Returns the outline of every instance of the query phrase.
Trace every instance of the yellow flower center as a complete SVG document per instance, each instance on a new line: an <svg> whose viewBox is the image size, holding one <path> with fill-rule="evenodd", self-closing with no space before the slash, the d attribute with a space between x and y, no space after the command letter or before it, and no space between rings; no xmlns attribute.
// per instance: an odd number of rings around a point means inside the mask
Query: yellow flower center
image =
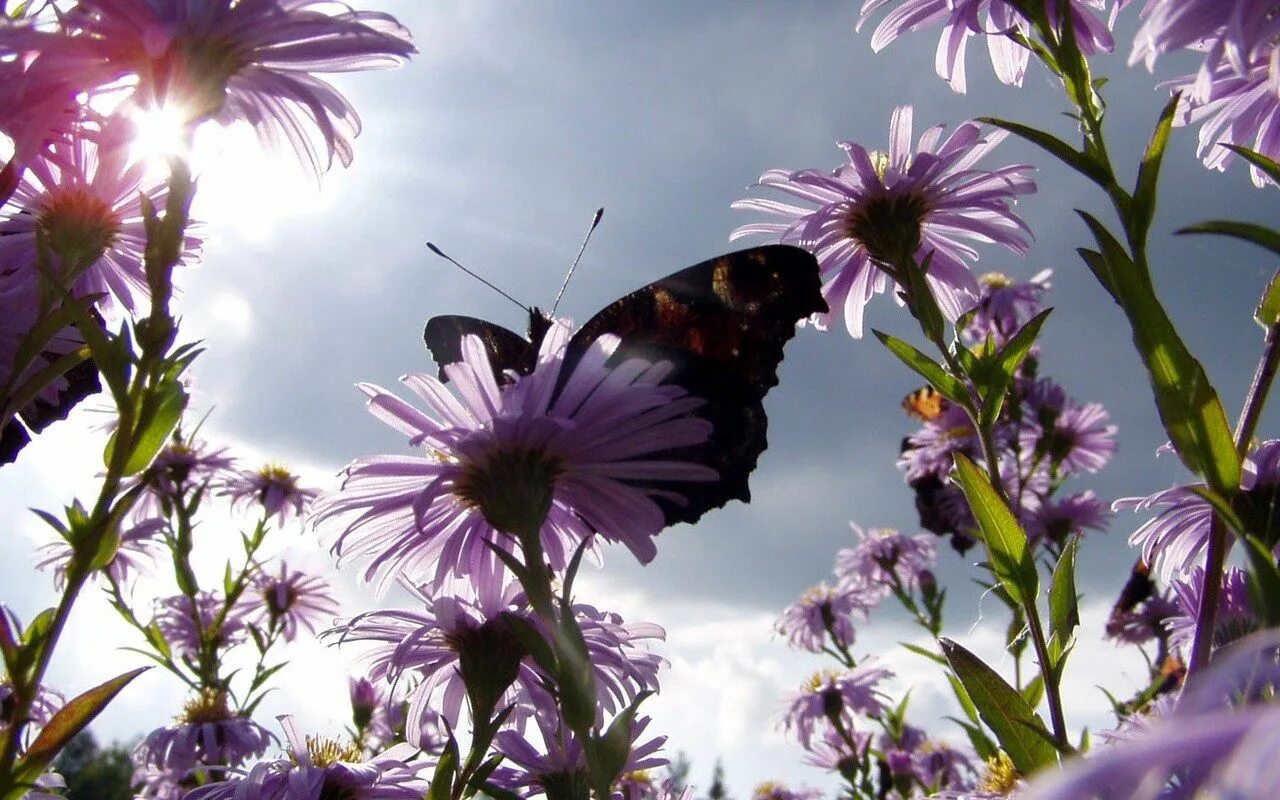
<svg viewBox="0 0 1280 800"><path fill-rule="evenodd" d="M121 227L121 219L108 203L83 186L71 186L53 191L44 203L37 219L37 226L44 234L51 249L62 258L63 269L82 270L98 260L115 241Z"/></svg>
<svg viewBox="0 0 1280 800"><path fill-rule="evenodd" d="M178 723L191 724L211 723L223 721L230 719L232 715L228 707L226 691L206 688L198 695L185 703L182 712L177 718Z"/></svg>
<svg viewBox="0 0 1280 800"><path fill-rule="evenodd" d="M1008 794L1015 788L1021 776L1008 755L1001 750L997 755L985 762L985 772L978 786L979 791L1002 794Z"/></svg>
<svg viewBox="0 0 1280 800"><path fill-rule="evenodd" d="M980 284L987 288L994 289L1000 289L1009 287L1014 283L1013 279L1002 273L993 271L981 275L978 279Z"/></svg>
<svg viewBox="0 0 1280 800"><path fill-rule="evenodd" d="M314 766L323 768L336 763L359 763L362 759L362 753L359 747L353 743L340 741L332 738L307 735L305 739L308 754Z"/></svg>

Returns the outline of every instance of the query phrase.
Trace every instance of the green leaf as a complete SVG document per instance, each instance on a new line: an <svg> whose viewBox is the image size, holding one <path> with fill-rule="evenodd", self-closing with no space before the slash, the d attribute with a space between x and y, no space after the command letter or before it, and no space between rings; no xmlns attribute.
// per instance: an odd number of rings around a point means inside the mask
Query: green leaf
<svg viewBox="0 0 1280 800"><path fill-rule="evenodd" d="M1242 535L1246 533L1246 526L1244 521L1230 503L1218 493L1208 487L1200 485L1187 486L1189 491L1209 503L1217 513L1222 522L1235 532Z"/></svg>
<svg viewBox="0 0 1280 800"><path fill-rule="evenodd" d="M1264 173L1279 185L1280 183L1280 164L1264 155L1256 151L1242 146L1230 144L1223 144L1223 146L1245 159Z"/></svg>
<svg viewBox="0 0 1280 800"><path fill-rule="evenodd" d="M979 526L989 556L992 572L1013 601L1022 607L1035 601L1039 586L1038 572L1027 546L1027 535L980 469L963 454L956 452L955 458L958 480Z"/></svg>
<svg viewBox="0 0 1280 800"><path fill-rule="evenodd" d="M944 666L947 665L946 659L940 655L925 648L906 642L899 642L900 646L912 653L919 655L929 660Z"/></svg>
<svg viewBox="0 0 1280 800"><path fill-rule="evenodd" d="M952 717L947 717L947 719L957 724L964 730L972 745L976 754L980 760L985 761L995 756L998 751L998 746L982 730L977 724L971 724Z"/></svg>
<svg viewBox="0 0 1280 800"><path fill-rule="evenodd" d="M451 737L450 744L441 755L431 781L427 800L448 800L451 796L458 758L456 746Z"/></svg>
<svg viewBox="0 0 1280 800"><path fill-rule="evenodd" d="M926 278L933 257L931 252L926 256L923 265L917 265L913 262L902 265L896 277L901 281L906 292L909 310L919 322L923 333L931 342L941 342L945 333L945 319Z"/></svg>
<svg viewBox="0 0 1280 800"><path fill-rule="evenodd" d="M1080 537L1075 537L1067 544L1053 571L1049 597L1050 619L1050 634L1056 638L1060 645L1064 648L1068 645L1079 623L1078 601L1075 580L1075 561Z"/></svg>
<svg viewBox="0 0 1280 800"><path fill-rule="evenodd" d="M1280 271L1278 271L1269 284L1255 312L1254 320L1265 329L1269 329L1280 323Z"/></svg>
<svg viewBox="0 0 1280 800"><path fill-rule="evenodd" d="M42 729L22 759L22 768L43 770L72 738L89 724L121 690L139 675L152 668L142 667L119 676L91 689L67 702Z"/></svg>
<svg viewBox="0 0 1280 800"><path fill-rule="evenodd" d="M604 734L598 740L597 757L593 765L592 781L598 787L605 788L610 787L625 767L632 745L632 729L638 707L653 692L646 690L637 695L636 699L615 717Z"/></svg>
<svg viewBox="0 0 1280 800"><path fill-rule="evenodd" d="M1210 234L1226 236L1255 244L1275 254L1280 255L1280 233L1258 224L1228 220L1211 220L1184 227L1176 231L1177 234Z"/></svg>
<svg viewBox="0 0 1280 800"><path fill-rule="evenodd" d="M1077 252L1103 288L1104 288L1116 303L1121 304L1110 276L1110 270L1100 252L1086 248L1077 248Z"/></svg>
<svg viewBox="0 0 1280 800"><path fill-rule="evenodd" d="M1116 295L1130 323L1134 342L1146 367L1162 422L1184 464L1193 471L1204 476L1210 485L1223 494L1232 494L1238 489L1241 475L1241 462L1222 404L1203 367L1191 354L1148 281L1122 251L1115 253L1117 243L1101 222L1084 212L1079 212L1098 241Z"/></svg>
<svg viewBox="0 0 1280 800"><path fill-rule="evenodd" d="M188 398L184 388L178 381L167 381L160 384L157 388L160 394L145 422L145 426L139 431L134 440L134 448L127 461L124 472L125 476L137 474L146 468L165 444L176 427L186 406Z"/></svg>
<svg viewBox="0 0 1280 800"><path fill-rule="evenodd" d="M1243 538L1250 566L1248 587L1253 607L1257 612L1265 628L1273 628L1280 625L1280 569L1277 565L1274 555L1268 547L1256 537L1248 536Z"/></svg>
<svg viewBox="0 0 1280 800"><path fill-rule="evenodd" d="M1038 673L1022 688L1021 692L1029 707L1034 709L1044 697L1044 682L1042 673Z"/></svg>
<svg viewBox="0 0 1280 800"><path fill-rule="evenodd" d="M1129 215L1138 241L1145 241L1154 217L1157 195L1157 186L1162 160L1169 138L1180 96L1176 92L1166 104L1162 111L1141 163L1137 178Z"/></svg>
<svg viewBox="0 0 1280 800"><path fill-rule="evenodd" d="M932 387L949 400L967 406L970 402L964 385L960 380L949 373L939 364L907 342L880 331L872 330L879 340L908 367L926 379Z"/></svg>
<svg viewBox="0 0 1280 800"><path fill-rule="evenodd" d="M1026 125L993 117L982 117L977 120L1004 129L1040 147L1076 171L1103 187L1109 186L1111 179L1107 171L1103 166L1065 142L1047 133Z"/></svg>
<svg viewBox="0 0 1280 800"><path fill-rule="evenodd" d="M996 356L997 369L990 384L985 391L981 391L982 403L980 422L984 429L989 429L997 420L1014 377L1037 340L1044 323L1053 309L1047 307L1026 323L1005 345Z"/></svg>
<svg viewBox="0 0 1280 800"><path fill-rule="evenodd" d="M1029 776L1039 768L1055 763L1057 755L1055 748L1037 730L1048 734L1043 722L1021 694L976 656L953 641L944 638L939 640L944 654L975 705L983 721L994 734L1017 768L1025 776Z"/></svg>

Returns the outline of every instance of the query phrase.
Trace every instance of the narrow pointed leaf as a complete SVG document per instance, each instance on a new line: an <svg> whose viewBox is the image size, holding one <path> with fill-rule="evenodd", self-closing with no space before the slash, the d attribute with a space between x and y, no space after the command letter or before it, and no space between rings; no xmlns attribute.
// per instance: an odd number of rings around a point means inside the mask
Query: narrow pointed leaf
<svg viewBox="0 0 1280 800"><path fill-rule="evenodd" d="M1280 184L1280 164L1266 156L1256 151L1242 146L1230 144L1224 144L1224 146L1249 162L1260 170L1278 184Z"/></svg>
<svg viewBox="0 0 1280 800"><path fill-rule="evenodd" d="M1269 329L1280 323L1280 271L1278 271L1269 284L1255 312L1255 321L1265 329Z"/></svg>
<svg viewBox="0 0 1280 800"><path fill-rule="evenodd" d="M1210 234L1226 236L1255 244L1275 254L1280 255L1280 233L1258 224L1228 220L1210 220L1178 229L1177 234Z"/></svg>
<svg viewBox="0 0 1280 800"><path fill-rule="evenodd" d="M1167 103L1162 111L1141 163L1130 208L1130 215L1138 236L1138 241L1145 241L1155 212L1158 179L1163 157L1169 138L1180 96L1176 92Z"/></svg>
<svg viewBox="0 0 1280 800"><path fill-rule="evenodd" d="M949 373L939 364L907 342L877 330L873 332L885 346L907 366L926 379L932 387L949 400L961 404L969 403L967 393L963 383Z"/></svg>
<svg viewBox="0 0 1280 800"><path fill-rule="evenodd" d="M1076 171L1100 185L1106 187L1110 182L1110 177L1105 169L1095 161L1078 151L1069 144L1047 133L1026 125L993 117L982 117L977 120L1004 129L1040 147Z"/></svg>
<svg viewBox="0 0 1280 800"><path fill-rule="evenodd" d="M977 522L989 555L992 572L1013 601L1020 606L1035 602L1039 586L1037 569L1027 546L1027 535L980 469L962 453L956 453L955 460L958 480Z"/></svg>
<svg viewBox="0 0 1280 800"><path fill-rule="evenodd" d="M24 768L46 767L67 743L90 723L125 686L151 667L142 667L121 675L93 688L71 700L58 711L43 728L24 756L23 761Z"/></svg>
<svg viewBox="0 0 1280 800"><path fill-rule="evenodd" d="M1075 562L1079 538L1073 538L1064 549L1062 555L1054 569L1049 597L1050 617L1050 632L1065 649L1079 623L1078 601L1075 582Z"/></svg>
<svg viewBox="0 0 1280 800"><path fill-rule="evenodd" d="M1047 732L1043 722L1021 694L976 656L955 642L943 638L939 643L953 670L975 705L982 720L994 734L1017 768L1025 776L1029 776L1037 770L1056 761L1057 751L1046 739L1034 732L1031 728Z"/></svg>

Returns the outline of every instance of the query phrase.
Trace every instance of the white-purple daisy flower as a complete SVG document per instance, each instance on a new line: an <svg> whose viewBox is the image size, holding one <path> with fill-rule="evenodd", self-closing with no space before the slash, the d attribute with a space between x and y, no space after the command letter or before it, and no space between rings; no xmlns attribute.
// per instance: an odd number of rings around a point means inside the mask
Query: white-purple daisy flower
<svg viewBox="0 0 1280 800"><path fill-rule="evenodd" d="M1182 96L1175 124L1201 124L1198 153L1207 167L1223 171L1235 155L1221 144L1246 146L1274 159L1280 158L1280 54L1277 49L1280 26L1275 0L1149 0L1143 11L1144 21L1136 36L1129 63L1144 61L1150 70L1160 54L1185 49L1204 53L1198 72L1180 77L1163 84ZM1250 166L1253 182L1260 187L1270 181L1260 169Z"/></svg>
<svg viewBox="0 0 1280 800"><path fill-rule="evenodd" d="M1162 582L1167 584L1176 576L1189 574L1207 550L1213 511L1212 506L1192 490L1194 486L1176 486L1147 496L1117 499L1112 505L1113 510L1156 510L1156 514L1129 537L1129 546L1141 548L1143 560L1154 567ZM1261 535L1272 536L1269 509L1280 486L1280 440L1267 440L1245 457L1242 480L1244 523Z"/></svg>
<svg viewBox="0 0 1280 800"><path fill-rule="evenodd" d="M925 421L919 430L907 436L897 463L898 468L903 470L908 481L916 481L930 474L946 480L954 468L955 453L961 453L976 458L981 448L977 431L964 408L956 404L947 403L934 419ZM1010 439L1008 426L999 426L996 432L998 445Z"/></svg>
<svg viewBox="0 0 1280 800"><path fill-rule="evenodd" d="M60 258L51 265L63 277L73 270L79 275L71 288L77 296L105 294L104 308L112 308L112 301L133 315L150 295L142 263L147 239L143 217L142 197L163 209L168 187L146 182L144 165L128 162L128 148L119 131L111 130L95 136L86 134L56 141L37 158L31 159L9 202L0 207L0 272L21 271L37 286L37 232L44 232L51 252ZM190 263L198 255L200 239L187 233L178 263Z"/></svg>
<svg viewBox="0 0 1280 800"><path fill-rule="evenodd" d="M331 740L301 735L291 717L279 717L287 739L287 757L278 760L259 762L245 775L198 787L186 795L187 800L420 800L428 793L428 780L421 775L426 765L412 761L418 750L409 744L398 745L371 759L365 760L356 747Z"/></svg>
<svg viewBox="0 0 1280 800"><path fill-rule="evenodd" d="M908 536L891 529L870 529L865 531L852 522L850 527L860 540L854 547L841 549L836 555L835 574L842 583L859 584L870 584L874 586L892 587L896 584L907 591L918 585L922 576L936 565L937 553L935 542L927 535Z"/></svg>
<svg viewBox="0 0 1280 800"><path fill-rule="evenodd" d="M222 493L231 498L233 504L259 505L265 518L275 518L279 524L285 524L292 518L303 518L310 504L318 494L317 490L299 487L300 478L283 466L271 464L257 470L242 470L229 474L222 482Z"/></svg>
<svg viewBox="0 0 1280 800"><path fill-rule="evenodd" d="M966 262L979 257L968 242L994 243L1020 254L1026 252L1030 233L1011 207L1018 197L1035 191L1030 165L1010 165L991 171L973 167L1007 135L998 131L985 134L976 122L964 122L943 141L944 125L925 130L914 150L911 145L913 112L910 106L896 108L891 119L888 152L878 154L852 142L841 143L850 161L831 172L770 170L762 175L758 185L778 190L814 207L755 197L734 202L732 208L759 211L786 220L746 224L731 232L730 239L760 234L810 250L818 258L824 283L823 295L832 311L817 318L824 326L831 314L841 313L852 337L862 337L864 308L874 295L885 291L892 281L882 267L897 268L900 257L913 257L919 265L929 258L927 279L945 316L954 321L978 296L978 285Z"/></svg>
<svg viewBox="0 0 1280 800"><path fill-rule="evenodd" d="M956 93L966 93L967 83L964 62L969 39L976 35L985 37L993 67L999 80L1008 85L1021 86L1031 52L1013 37L1029 35L1031 28L1014 3L1004 0L865 0L856 28L860 30L872 16L888 6L900 2L876 27L871 42L873 51L878 52L903 34L942 24L943 32L937 48L935 66L938 76L946 80ZM1114 42L1106 23L1095 15L1094 11L1106 8L1105 0L1068 0L1068 8L1077 45L1086 55L1113 50ZM1051 20L1056 20L1060 13L1059 0L1046 0L1046 10Z"/></svg>
<svg viewBox="0 0 1280 800"><path fill-rule="evenodd" d="M174 724L153 730L133 749L134 764L184 779L200 767L235 767L252 758L260 757L275 740L274 736L248 717L234 713L229 709L225 691L206 689L185 704L183 712Z"/></svg>
<svg viewBox="0 0 1280 800"><path fill-rule="evenodd" d="M805 763L832 772L841 772L859 762L867 753L872 741L872 734L866 731L853 730L847 731L855 746L851 748L843 736L832 727L827 727L816 737L811 739L806 746Z"/></svg>
<svg viewBox="0 0 1280 800"><path fill-rule="evenodd" d="M281 560L277 573L261 571L253 579L254 604L249 606L249 613L259 620L263 628L272 629L279 628L287 643L296 637L300 625L314 635L317 631L317 624L330 625L339 608L328 583L321 578L290 568Z"/></svg>
<svg viewBox="0 0 1280 800"><path fill-rule="evenodd" d="M791 647L816 653L822 652L829 637L837 648L849 648L854 642L856 634L854 617L867 621L870 611L886 596L886 589L882 586L866 583L852 584L846 581L834 586L823 583L808 590L794 603L785 609L775 625L775 630L787 639Z"/></svg>
<svg viewBox="0 0 1280 800"><path fill-rule="evenodd" d="M205 641L210 639L218 651L242 641L247 637L243 606L239 605L229 610L215 635L212 629L223 608L225 598L213 592L205 591L196 595L194 606L190 598L183 594L157 599L153 621L175 653L183 657L194 658L198 657Z"/></svg>
<svg viewBox="0 0 1280 800"><path fill-rule="evenodd" d="M136 106L176 108L192 122L209 116L223 124L245 120L267 144L287 143L317 175L337 158L345 167L352 161L352 140L360 131L360 119L349 102L335 87L312 74L369 70L398 66L415 52L408 31L390 15L319 0L82 0L54 32L18 25L0 34L0 48L39 52L38 59L79 79L83 91L133 75L138 79Z"/></svg>
<svg viewBox="0 0 1280 800"><path fill-rule="evenodd" d="M801 746L808 749L816 736L820 736L831 724L831 717L839 718L846 731L853 731L857 715L875 718L881 716L886 708L879 684L893 675L891 671L880 665L873 659L867 659L853 669L842 672L826 671L815 673L790 700L781 720L782 726L789 731L794 731Z"/></svg>
<svg viewBox="0 0 1280 800"><path fill-rule="evenodd" d="M493 747L506 758L504 768L494 774L493 782L510 791L516 791L527 797L544 794L549 798L581 797L590 783L584 749L577 736L552 715L540 714L535 717L539 737L531 740L524 732L509 729L498 732ZM664 766L668 760L657 754L666 740L665 736L641 739L651 719L642 716L632 723L630 734L632 745L622 772L627 773Z"/></svg>
<svg viewBox="0 0 1280 800"><path fill-rule="evenodd" d="M515 537L498 526L533 525L551 497L541 529L541 546L552 569L564 569L574 548L598 532L605 540L622 543L644 564L657 553L653 540L666 523L657 499L678 498L664 483L717 480L718 473L707 466L671 458L671 451L707 441L711 424L693 414L704 401L664 382L671 365L631 359L612 367L606 365L620 341L613 335L599 337L570 369L563 368L569 330L557 322L545 336L534 372L500 387L480 338L467 335L462 342L463 361L444 368L453 392L433 376L414 372L401 380L431 411L427 414L378 387L361 383L373 415L410 437L411 445L426 452L421 456L374 456L356 460L346 467L343 487L317 499L313 519L317 524L336 516L357 515L339 533L334 547L340 557L369 557L366 581L382 574L381 586L395 574L440 585L452 575L492 580L505 570L491 548L515 552Z"/></svg>

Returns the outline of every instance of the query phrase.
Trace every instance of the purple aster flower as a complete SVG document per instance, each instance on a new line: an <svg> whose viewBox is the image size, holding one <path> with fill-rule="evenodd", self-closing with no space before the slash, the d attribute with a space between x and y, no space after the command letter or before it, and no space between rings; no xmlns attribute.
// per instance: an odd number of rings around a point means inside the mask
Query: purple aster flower
<svg viewBox="0 0 1280 800"><path fill-rule="evenodd" d="M1046 455L1050 460L1052 469L1065 474L1079 471L1098 472L1109 460L1116 450L1114 438L1118 429L1116 425L1106 424L1110 415L1100 403L1089 403L1082 405L1068 405L1052 416L1052 423L1045 426L1027 425L1019 430L1023 450Z"/></svg>
<svg viewBox="0 0 1280 800"><path fill-rule="evenodd" d="M315 635L317 623L331 624L339 607L331 592L329 585L321 578L291 569L281 560L277 574L261 572L254 577L254 586L260 601L251 611L272 630L278 625L287 643L296 637L299 624Z"/></svg>
<svg viewBox="0 0 1280 800"><path fill-rule="evenodd" d="M424 715L436 709L456 728L464 699L471 701L473 714L515 706L510 721L522 726L530 715L553 704L544 687L548 679L535 664L510 627L509 618L513 615L540 629L517 583L512 582L503 590L460 583L433 596L414 592L425 607L423 611L374 611L358 616L336 631L345 640L382 642L364 655L374 680L417 679L410 693L407 724L410 743L419 743L414 737L424 726ZM598 701L600 713L614 713L629 704L641 691L657 689L657 672L663 660L648 650L643 641L664 638L664 630L653 624L626 624L617 616L581 604L573 606L600 694Z"/></svg>
<svg viewBox="0 0 1280 800"><path fill-rule="evenodd" d="M133 751L134 764L184 779L200 767L234 767L251 758L260 757L275 740L274 736L248 717L234 713L228 708L226 691L206 689L185 704L183 712L174 724L153 730Z"/></svg>
<svg viewBox="0 0 1280 800"><path fill-rule="evenodd" d="M150 518L138 522L122 532L118 549L110 562L103 570L112 582L124 589L128 588L136 577L147 572L155 563L155 556L163 547L163 537L164 519ZM37 570L53 569L55 586L60 590L65 586L67 570L73 555L73 548L64 538L44 544L40 549L42 554L36 565Z"/></svg>
<svg viewBox="0 0 1280 800"><path fill-rule="evenodd" d="M865 621L869 613L885 596L885 587L869 584L851 584L843 582L835 587L823 583L808 590L794 603L785 610L775 626L776 631L786 638L792 647L816 653L822 652L829 635L837 648L847 648L854 643L856 632L852 620L856 616Z"/></svg>
<svg viewBox="0 0 1280 800"><path fill-rule="evenodd" d="M376 683L364 677L349 679L349 684L353 723L363 745L376 749L385 748L406 739L405 728L408 703L394 688L385 683ZM416 732L416 739L420 748L426 752L439 753L448 741L449 731L440 714L432 709L427 709L420 719Z"/></svg>
<svg viewBox="0 0 1280 800"><path fill-rule="evenodd" d="M1129 546L1142 548L1142 559L1155 567L1162 582L1169 583L1175 576L1188 574L1207 549L1213 511L1209 503L1191 490L1193 486L1176 486L1145 497L1121 498L1112 504L1113 511L1158 509L1155 516L1138 528L1129 538ZM1273 541L1270 512L1280 487L1280 440L1267 440L1246 456L1243 467L1241 507L1244 524L1251 530Z"/></svg>
<svg viewBox="0 0 1280 800"><path fill-rule="evenodd" d="M128 147L120 132L114 129L92 137L85 135L55 141L39 158L31 159L9 202L0 208L0 272L15 270L26 272L29 281L36 282L37 231L43 231L57 260L52 266L61 277L76 276L72 288L77 296L105 294L133 315L150 293L142 262L147 238L143 218L143 196L162 209L167 195L167 186L144 182L144 165L128 163ZM189 263L198 255L199 239L188 234L178 263Z"/></svg>
<svg viewBox="0 0 1280 800"><path fill-rule="evenodd" d="M833 727L827 727L815 738L811 739L806 747L805 763L833 772L842 772L857 765L867 753L872 739L871 733L854 730L848 731L855 747L851 749L849 743Z"/></svg>
<svg viewBox="0 0 1280 800"><path fill-rule="evenodd" d="M223 608L224 598L215 593L206 591L197 595L194 607L190 598L181 594L157 600L153 620L175 653L186 658L198 658L205 640L211 640L217 652L245 640L246 634L243 606L230 609L215 635L211 630Z"/></svg>
<svg viewBox="0 0 1280 800"><path fill-rule="evenodd" d="M1010 0L901 0L901 4L896 7L882 20L873 33L871 43L873 51L878 52L903 34L941 24L945 27L936 52L935 65L938 76L948 81L954 92L965 93L967 87L964 60L969 39L975 35L985 36L996 76L1006 85L1021 86L1031 53L1013 37L1030 35L1030 26ZM1077 45L1086 55L1112 51L1114 43L1107 25L1090 10L1106 8L1104 0L1068 0L1072 26ZM875 14L898 0L865 0L857 26L858 31ZM1046 10L1051 20L1056 20L1060 14L1058 0L1046 0Z"/></svg>
<svg viewBox="0 0 1280 800"><path fill-rule="evenodd" d="M1105 532L1112 513L1091 489L1055 501L1051 500L1040 505L1031 516L1026 527L1029 538L1036 542L1048 540L1062 545L1072 535L1082 533L1087 529Z"/></svg>
<svg viewBox="0 0 1280 800"><path fill-rule="evenodd" d="M694 800L694 788L688 785L680 787L670 778L656 782L648 770L638 770L622 774L616 785L612 800Z"/></svg>
<svg viewBox="0 0 1280 800"><path fill-rule="evenodd" d="M225 478L222 485L222 493L230 497L233 504L260 505L265 518L276 517L278 522L283 525L292 517L303 518L310 503L319 493L315 490L298 487L299 477L280 465L268 465L257 471L247 470L234 472Z"/></svg>
<svg viewBox="0 0 1280 800"><path fill-rule="evenodd" d="M972 314L961 333L968 342L976 344L984 341L990 334L999 345L1005 343L1028 321L1043 309L1041 298L1051 287L1049 280L1053 270L1045 269L1035 275L1028 281L1018 281L1000 273L992 272L979 276L978 281L980 293L975 303L969 310Z"/></svg>
<svg viewBox="0 0 1280 800"><path fill-rule="evenodd" d="M781 783L775 782L766 782L756 786L752 791L751 800L819 800L822 796L822 790L806 787L793 790Z"/></svg>
<svg viewBox="0 0 1280 800"><path fill-rule="evenodd" d="M510 791L516 791L527 797L543 794L550 798L582 797L590 783L584 750L576 735L552 716L540 714L535 717L540 740L531 740L522 732L515 730L498 731L494 744L495 749L504 756L509 767L494 775L493 782ZM667 739L664 735L645 740L641 738L651 719L640 717L633 722L630 733L632 745L622 773L628 773L664 766L668 760L657 754Z"/></svg>
<svg viewBox="0 0 1280 800"><path fill-rule="evenodd" d="M428 781L419 775L425 765L411 761L417 749L407 744L398 745L367 761L355 746L327 739L301 735L291 717L281 716L280 720L286 736L288 756L282 760L258 762L245 776L198 787L187 794L185 800L387 800L421 800L428 792Z"/></svg>
<svg viewBox="0 0 1280 800"><path fill-rule="evenodd" d="M769 170L760 177L759 185L773 188L817 207L800 206L764 198L749 198L732 203L733 208L753 210L785 218L785 223L751 223L733 230L730 239L761 233L810 250L818 259L824 281L823 294L834 314L841 307L850 335L861 338L864 309L874 294L883 293L891 282L883 267L897 268L902 258L930 259L927 279L945 315L953 321L972 304L979 287L966 262L978 256L965 240L1000 244L1018 254L1026 252L1029 231L1011 207L1018 196L1035 192L1028 165L1009 165L990 172L972 167L1006 137L1002 131L984 135L978 124L966 121L942 142L943 126L930 127L921 137L914 153L911 148L912 108L905 106L894 109L888 153L874 153L855 143L841 143L850 161L833 172ZM819 315L818 321L824 328L830 315Z"/></svg>
<svg viewBox="0 0 1280 800"><path fill-rule="evenodd" d="M365 641L378 643L363 654L371 679L397 684L403 681L413 685L407 696L406 738L415 745L426 713L437 710L454 728L458 725L464 700L483 705L472 710L476 715L514 705L515 722L522 723L537 706L530 698L541 695L541 678L508 623L506 615L513 614L532 624L532 613L515 581L500 590L493 585L473 586L462 581L433 595L409 589L424 607L421 611L383 610L364 613L332 631L342 642Z"/></svg>
<svg viewBox="0 0 1280 800"><path fill-rule="evenodd" d="M149 466L136 480L150 490L140 502L142 509L139 513L159 515L163 509L160 500L174 500L192 487L216 481L233 466L234 460L225 454L226 448L214 448L203 441L194 439L185 440L175 437L174 441L162 448Z"/></svg>
<svg viewBox="0 0 1280 800"><path fill-rule="evenodd" d="M1160 54L1186 48L1205 53L1198 72L1169 81L1164 85L1182 95L1176 124L1202 124L1198 152L1207 167L1223 171L1234 156L1223 144L1246 146L1273 158L1280 158L1280 96L1275 89L1280 78L1280 65L1276 45L1280 32L1274 0L1178 0L1150 0L1143 10L1144 23L1136 35L1130 62L1144 61L1150 70ZM1260 187L1269 181L1261 170L1251 166L1252 180Z"/></svg>
<svg viewBox="0 0 1280 800"><path fill-rule="evenodd" d="M188 789L182 785L182 777L171 772L144 765L140 766L135 764L131 780L135 800L182 800Z"/></svg>
<svg viewBox="0 0 1280 800"><path fill-rule="evenodd" d="M1259 628L1260 622L1256 615L1249 593L1247 572L1237 567L1228 567L1223 574L1221 591L1212 640L1215 649L1245 637ZM1176 609L1164 621L1170 647L1188 654L1197 626L1196 620L1202 599L1205 576L1203 568L1196 566L1187 577L1173 580L1169 586Z"/></svg>
<svg viewBox="0 0 1280 800"><path fill-rule="evenodd" d="M41 52L37 60L80 80L83 91L136 74L140 81L134 103L141 108L174 107L192 122L209 116L224 125L241 119L252 125L264 142L273 145L284 140L317 175L336 158L345 166L352 162L352 140L360 131L360 119L344 95L312 73L347 72L398 66L415 52L408 32L389 14L356 10L324 0L83 0L63 20L64 33L45 32L28 25L0 31L0 47Z"/></svg>
<svg viewBox="0 0 1280 800"><path fill-rule="evenodd" d="M843 583L857 584L862 583L888 587L899 585L906 591L919 584L921 577L936 564L936 545L927 535L906 536L891 529L872 529L865 531L851 522L851 528L860 540L855 547L842 549L837 553L835 571L837 578Z"/></svg>
<svg viewBox="0 0 1280 800"><path fill-rule="evenodd" d="M23 796L23 800L65 800L66 781L58 772L48 771L35 779L34 788Z"/></svg>
<svg viewBox="0 0 1280 800"><path fill-rule="evenodd" d="M784 728L789 731L794 729L798 740L803 747L809 749L811 741L825 729L833 717L840 719L846 731L854 729L855 715L859 714L874 718L883 714L885 710L882 693L878 688L879 683L893 675L887 668L881 666L873 659L866 659L854 669L843 672L826 671L815 673L791 699L781 721Z"/></svg>
<svg viewBox="0 0 1280 800"><path fill-rule="evenodd" d="M920 785L934 791L945 789L960 789L971 786L975 770L968 756L943 741L930 739L923 742L911 751L911 774Z"/></svg>
<svg viewBox="0 0 1280 800"><path fill-rule="evenodd" d="M411 437L411 445L424 449L425 456L376 456L348 464L343 487L318 499L313 518L317 523L355 511L358 515L339 534L334 548L340 556L371 556L366 581L382 572L381 586L395 573L441 585L451 574L493 581L505 569L491 548L514 551L514 528L533 525L542 514L541 545L552 569L563 570L574 547L597 532L606 540L623 543L644 564L657 553L652 539L666 524L657 500L675 496L662 483L717 480L718 474L710 467L671 458L671 450L705 442L711 425L692 414L703 402L664 381L670 364L630 359L612 368L605 365L620 343L616 336L601 336L570 369L563 368L568 327L555 323L542 343L538 364L532 373L500 388L482 343L474 335L462 339L463 361L444 368L456 395L433 376L414 372L401 380L433 411L430 416L377 387L362 383L372 414Z"/></svg>

